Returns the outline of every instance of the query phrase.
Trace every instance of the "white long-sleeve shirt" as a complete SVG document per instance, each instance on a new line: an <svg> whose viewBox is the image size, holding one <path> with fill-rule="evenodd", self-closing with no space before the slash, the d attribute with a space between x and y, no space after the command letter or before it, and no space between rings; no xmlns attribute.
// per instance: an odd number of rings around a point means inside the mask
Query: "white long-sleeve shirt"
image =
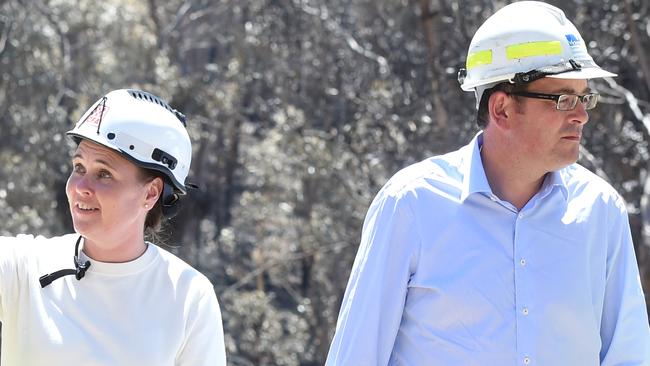
<svg viewBox="0 0 650 366"><path fill-rule="evenodd" d="M63 366L78 365L93 366L164 365L205 366L226 365L221 315L213 287L207 278L173 255L150 243L142 256L128 263L102 263L90 259L91 265L84 278L79 281L73 276L63 276L42 289L38 281L40 276L62 269L73 268L74 245L78 236L74 234L50 239L21 236L14 238L0 238L0 320L2 324L2 340L1 365L6 366Z"/></svg>
<svg viewBox="0 0 650 366"><path fill-rule="evenodd" d="M326 365L470 366L475 365L554 365L650 365L650 330L624 202L610 185L577 164L547 175L541 190L520 210L492 194L482 165L479 149L480 133L470 144L455 152L431 158L400 171L378 193L366 216L360 245L346 290Z"/></svg>

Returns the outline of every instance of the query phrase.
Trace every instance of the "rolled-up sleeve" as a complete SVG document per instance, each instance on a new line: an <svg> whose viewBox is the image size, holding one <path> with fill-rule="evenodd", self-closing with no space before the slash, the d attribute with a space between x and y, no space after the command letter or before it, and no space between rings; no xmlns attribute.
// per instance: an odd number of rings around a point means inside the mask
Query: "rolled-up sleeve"
<svg viewBox="0 0 650 366"><path fill-rule="evenodd" d="M410 276L415 272L420 245L420 241L413 214L406 198L388 194L382 190L371 204L364 222L361 241L347 286L338 319L336 330L326 362L326 366L343 365L384 365L388 363L400 324Z"/></svg>

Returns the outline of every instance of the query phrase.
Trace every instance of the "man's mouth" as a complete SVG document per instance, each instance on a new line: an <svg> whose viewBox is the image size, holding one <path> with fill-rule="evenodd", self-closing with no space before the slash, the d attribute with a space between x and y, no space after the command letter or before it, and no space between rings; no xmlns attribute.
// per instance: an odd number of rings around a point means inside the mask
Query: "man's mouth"
<svg viewBox="0 0 650 366"><path fill-rule="evenodd" d="M580 141L581 139L581 135L577 134L579 135L574 135L564 136L563 139L566 139L572 141Z"/></svg>

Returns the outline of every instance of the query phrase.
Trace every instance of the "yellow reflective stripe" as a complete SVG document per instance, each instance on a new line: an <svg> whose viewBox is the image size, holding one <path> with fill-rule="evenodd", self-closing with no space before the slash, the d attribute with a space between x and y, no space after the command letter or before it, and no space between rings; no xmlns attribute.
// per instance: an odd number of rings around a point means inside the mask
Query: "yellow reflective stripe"
<svg viewBox="0 0 650 366"><path fill-rule="evenodd" d="M562 46L560 41L544 41L540 42L532 42L506 46L506 57L510 60L536 56L555 55L562 54Z"/></svg>
<svg viewBox="0 0 650 366"><path fill-rule="evenodd" d="M467 70L471 69L478 66L490 64L492 63L492 50L483 50L485 51L480 51L469 54L466 62L466 66Z"/></svg>

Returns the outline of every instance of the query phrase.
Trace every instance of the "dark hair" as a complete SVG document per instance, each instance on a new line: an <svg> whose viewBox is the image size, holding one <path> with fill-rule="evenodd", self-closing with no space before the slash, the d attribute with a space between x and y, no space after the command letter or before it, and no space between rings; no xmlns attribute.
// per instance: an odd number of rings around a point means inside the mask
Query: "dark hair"
<svg viewBox="0 0 650 366"><path fill-rule="evenodd" d="M482 95L477 113L477 124L479 128L484 129L488 125L489 119L489 113L488 108L490 96L497 91L502 91L509 94L510 93L518 91L524 91L526 84L515 84L507 82L504 82L484 91ZM514 96L517 101L519 101L519 97Z"/></svg>
<svg viewBox="0 0 650 366"><path fill-rule="evenodd" d="M154 206L147 214L144 227L145 236L150 237L155 237L161 230L163 220L162 195L162 190ZM150 182L156 178L160 178L164 184L165 178L163 174L157 171L149 169L140 168L140 176L143 181Z"/></svg>

